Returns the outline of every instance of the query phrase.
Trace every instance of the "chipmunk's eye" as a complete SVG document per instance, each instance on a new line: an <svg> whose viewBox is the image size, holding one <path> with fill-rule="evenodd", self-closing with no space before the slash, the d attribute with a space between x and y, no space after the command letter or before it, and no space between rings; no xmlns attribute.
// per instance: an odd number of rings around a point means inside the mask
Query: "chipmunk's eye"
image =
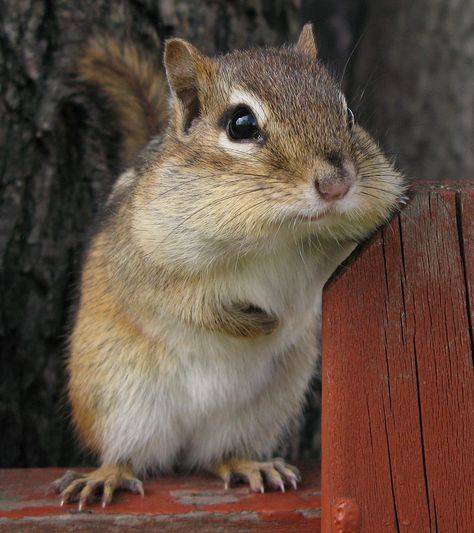
<svg viewBox="0 0 474 533"><path fill-rule="evenodd" d="M231 116L227 125L227 133L230 139L239 141L242 140L258 140L261 136L256 117L247 107L239 106L233 111Z"/></svg>
<svg viewBox="0 0 474 533"><path fill-rule="evenodd" d="M351 130L355 122L355 118L353 113L351 109L349 108L347 108L347 121L349 129Z"/></svg>

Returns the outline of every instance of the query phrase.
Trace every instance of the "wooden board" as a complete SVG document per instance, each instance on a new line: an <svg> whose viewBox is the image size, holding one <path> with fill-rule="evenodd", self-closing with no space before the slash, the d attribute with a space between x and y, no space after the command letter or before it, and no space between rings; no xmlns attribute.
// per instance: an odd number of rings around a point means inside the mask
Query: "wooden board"
<svg viewBox="0 0 474 533"><path fill-rule="evenodd" d="M474 529L474 376L473 367L474 253L474 189L472 185L421 186L410 206L368 244L357 259L338 274L325 292L323 331L323 391L322 480L323 502L322 532L414 532L472 533Z"/></svg>
<svg viewBox="0 0 474 533"><path fill-rule="evenodd" d="M65 472L61 469L32 469L0 470L0 532L35 532L62 533L66 531L112 533L137 531L184 532L228 532L255 531L320 533L320 505L319 464L313 461L307 461L298 465L301 469L303 481L298 490L289 489L284 493L272 491L261 494L253 494L245 485L236 485L226 491L221 481L214 477L202 475L198 476L168 476L145 481L145 498L125 492L118 493L113 504L104 510L98 503L89 505L83 512L77 512L77 504L60 507L58 496L47 491L51 482Z"/></svg>

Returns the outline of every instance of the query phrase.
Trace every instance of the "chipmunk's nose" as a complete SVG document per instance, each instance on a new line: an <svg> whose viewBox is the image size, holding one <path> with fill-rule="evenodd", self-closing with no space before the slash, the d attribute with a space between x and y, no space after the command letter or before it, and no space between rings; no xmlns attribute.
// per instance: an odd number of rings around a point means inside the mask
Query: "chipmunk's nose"
<svg viewBox="0 0 474 533"><path fill-rule="evenodd" d="M356 170L354 164L349 161L341 161L337 164L337 172L331 173L325 176L315 180L315 187L318 194L324 201L336 201L346 196L356 179Z"/></svg>
<svg viewBox="0 0 474 533"><path fill-rule="evenodd" d="M321 198L326 201L334 201L342 198L346 195L349 190L351 185L350 183L337 181L338 182L332 182L328 180L317 180L315 183L316 190Z"/></svg>

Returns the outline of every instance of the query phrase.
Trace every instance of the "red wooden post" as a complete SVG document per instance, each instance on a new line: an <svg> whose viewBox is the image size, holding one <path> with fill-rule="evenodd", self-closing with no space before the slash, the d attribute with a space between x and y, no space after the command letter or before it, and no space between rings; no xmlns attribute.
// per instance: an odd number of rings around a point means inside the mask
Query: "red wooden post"
<svg viewBox="0 0 474 533"><path fill-rule="evenodd" d="M472 184L421 185L411 205L369 243L350 267L343 267L326 290L324 300L323 345L322 531L351 533L414 532L470 533L474 531L474 383L473 358L474 262L474 188Z"/></svg>

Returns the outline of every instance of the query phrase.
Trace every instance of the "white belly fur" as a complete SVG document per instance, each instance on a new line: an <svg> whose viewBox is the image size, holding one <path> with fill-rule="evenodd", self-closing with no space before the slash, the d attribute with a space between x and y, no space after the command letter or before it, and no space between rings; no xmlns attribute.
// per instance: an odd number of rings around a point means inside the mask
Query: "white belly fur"
<svg viewBox="0 0 474 533"><path fill-rule="evenodd" d="M279 328L271 335L255 340L237 339L187 326L181 323L148 325L149 333L159 334L175 362L167 374L148 375L145 382L141 371L126 377L127 383L121 388L120 413L108 419L112 422L107 426L104 462L129 459L138 472L153 468L168 470L175 464L205 467L226 454L242 455L255 457L269 453L291 417L296 415L301 406L304 393L319 354L317 334L319 328L322 287L337 263L321 265L309 254L296 254L287 255L249 262L228 276L216 280L231 300L248 301L276 314L281 320Z"/></svg>

